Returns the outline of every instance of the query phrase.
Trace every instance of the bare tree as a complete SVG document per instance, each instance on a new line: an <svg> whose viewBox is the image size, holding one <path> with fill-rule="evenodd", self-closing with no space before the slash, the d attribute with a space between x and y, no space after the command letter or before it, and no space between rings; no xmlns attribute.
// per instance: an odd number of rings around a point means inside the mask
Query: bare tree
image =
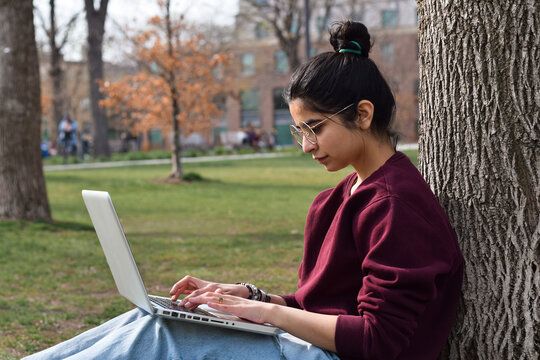
<svg viewBox="0 0 540 360"><path fill-rule="evenodd" d="M182 149L180 139L180 126L177 119L180 112L180 106L178 100L178 93L176 83L176 76L174 68L166 68L166 77L168 86L171 93L172 105L172 123L173 123L172 158L173 168L170 176L180 178L183 174L183 170L181 162L181 151ZM169 59L174 59L173 28L171 23L170 4L170 0L166 0L165 7L166 34L167 42L167 51Z"/></svg>
<svg viewBox="0 0 540 360"><path fill-rule="evenodd" d="M443 359L538 359L540 350L540 271L539 267L540 215L540 76L539 72L540 38L538 31L540 8L537 2L525 0L505 1L426 0L418 2L420 50L420 169L445 208L456 231L466 263L461 307Z"/></svg>
<svg viewBox="0 0 540 360"><path fill-rule="evenodd" d="M238 18L241 22L254 23L268 23L273 30L274 35L278 40L280 48L284 51L287 56L289 69L293 70L300 64L301 58L299 52L299 47L302 39L305 39L305 2L298 0L241 0ZM327 25L332 9L338 1L334 0L312 0L309 2L309 12L313 13L316 8L322 10L322 21ZM327 33L326 29L319 29L319 39ZM303 54L308 57L311 54ZM308 24L309 28L313 27Z"/></svg>
<svg viewBox="0 0 540 360"><path fill-rule="evenodd" d="M33 18L33 6L31 0L0 0L0 219L50 220L51 218L43 173L40 146L41 115L39 69Z"/></svg>
<svg viewBox="0 0 540 360"><path fill-rule="evenodd" d="M280 47L285 53L288 59L289 69L294 70L300 63L300 58L298 52L299 43L302 36L303 16L303 12L302 1L294 0L270 0L266 1L252 0L243 0L246 6L240 10L239 18L251 22L266 22L272 27L274 34L278 40Z"/></svg>
<svg viewBox="0 0 540 360"><path fill-rule="evenodd" d="M98 81L103 79L103 58L102 53L104 34L105 28L104 28L108 4L108 0L100 0L98 9L94 8L94 0L85 0L85 6L86 18L88 26L88 63L90 87L91 109L94 127L93 136L93 143L94 157L105 156L110 157L110 150L108 140L108 121L104 109L101 108L99 104L103 97L99 87Z"/></svg>
<svg viewBox="0 0 540 360"><path fill-rule="evenodd" d="M320 27L318 23L317 29L318 31L318 42L326 41L328 33L327 28L330 18L331 12L335 5L336 0L321 0L322 2L321 6L323 10L323 14L320 21Z"/></svg>
<svg viewBox="0 0 540 360"><path fill-rule="evenodd" d="M70 32L75 24L80 12L75 13L64 26L57 26L56 22L55 7L55 0L49 0L50 8L48 27L44 18L38 8L34 8L41 22L43 29L47 36L50 50L49 59L49 73L52 83L52 105L54 121L54 125L51 132L53 139L57 137L58 126L65 111L65 97L63 79L62 58L62 50L67 43ZM56 38L61 37L60 41Z"/></svg>

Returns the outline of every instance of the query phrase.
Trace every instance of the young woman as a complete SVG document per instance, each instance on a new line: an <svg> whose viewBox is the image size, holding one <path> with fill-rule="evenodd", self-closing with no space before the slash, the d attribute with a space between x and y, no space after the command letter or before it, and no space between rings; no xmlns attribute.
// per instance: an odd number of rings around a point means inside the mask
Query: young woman
<svg viewBox="0 0 540 360"><path fill-rule="evenodd" d="M364 25L348 21L333 25L330 41L335 51L317 55L298 68L292 76L286 95L294 122L290 130L304 150L329 171L337 171L350 165L355 170L335 187L322 192L315 199L306 218L304 255L299 271L298 289L295 294L283 295L269 294L250 284L221 284L186 276L171 288L172 301L187 294L180 304L192 309L202 304L260 323L269 322L284 330L277 337L263 336L155 319L134 310L57 347L57 354L96 354L100 356L134 358L227 358L352 359L435 359L443 348L455 316L461 288L463 261L453 231L441 206L417 170L404 154L395 151L390 130L395 106L393 95L376 66L369 58L370 37ZM64 351L69 342L83 350Z"/></svg>

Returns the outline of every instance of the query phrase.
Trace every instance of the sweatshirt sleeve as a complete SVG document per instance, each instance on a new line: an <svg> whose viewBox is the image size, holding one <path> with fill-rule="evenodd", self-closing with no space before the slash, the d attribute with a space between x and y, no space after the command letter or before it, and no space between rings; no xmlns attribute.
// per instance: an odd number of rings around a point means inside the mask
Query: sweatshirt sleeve
<svg viewBox="0 0 540 360"><path fill-rule="evenodd" d="M289 294L291 295L279 295L285 300L287 307L301 308L296 299L294 294Z"/></svg>
<svg viewBox="0 0 540 360"><path fill-rule="evenodd" d="M344 357L368 359L395 359L409 343L417 326L418 320L429 302L435 298L437 293L437 285L451 269L444 247L439 245L441 234L436 225L430 223L411 207L396 198L386 197L370 205L356 216L353 232L358 254L363 259L361 271L363 276L363 282L357 296L357 305L358 315L339 315L337 322L335 341L338 355Z"/></svg>

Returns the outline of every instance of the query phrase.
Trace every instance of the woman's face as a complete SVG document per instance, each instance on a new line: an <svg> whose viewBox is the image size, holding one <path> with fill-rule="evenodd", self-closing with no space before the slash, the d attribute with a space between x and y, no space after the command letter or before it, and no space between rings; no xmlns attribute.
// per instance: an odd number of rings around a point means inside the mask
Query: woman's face
<svg viewBox="0 0 540 360"><path fill-rule="evenodd" d="M350 165L356 166L361 163L362 159L364 143L364 136L359 129L346 127L343 123L341 116L339 115L332 117L332 114L323 114L311 111L304 107L302 100L297 99L290 102L289 106L290 112L297 127L306 128L302 123L306 123L312 129L316 136L316 143L313 144L304 137L302 145L302 150L306 153L311 154L313 159L324 165L327 171L338 171Z"/></svg>

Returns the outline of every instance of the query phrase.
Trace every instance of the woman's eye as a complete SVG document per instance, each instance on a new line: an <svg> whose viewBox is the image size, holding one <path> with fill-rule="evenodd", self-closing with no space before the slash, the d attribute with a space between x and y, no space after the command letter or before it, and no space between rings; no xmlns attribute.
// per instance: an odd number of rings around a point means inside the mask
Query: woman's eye
<svg viewBox="0 0 540 360"><path fill-rule="evenodd" d="M322 127L322 123L321 125L317 125L311 128L314 133L317 134L320 130Z"/></svg>

